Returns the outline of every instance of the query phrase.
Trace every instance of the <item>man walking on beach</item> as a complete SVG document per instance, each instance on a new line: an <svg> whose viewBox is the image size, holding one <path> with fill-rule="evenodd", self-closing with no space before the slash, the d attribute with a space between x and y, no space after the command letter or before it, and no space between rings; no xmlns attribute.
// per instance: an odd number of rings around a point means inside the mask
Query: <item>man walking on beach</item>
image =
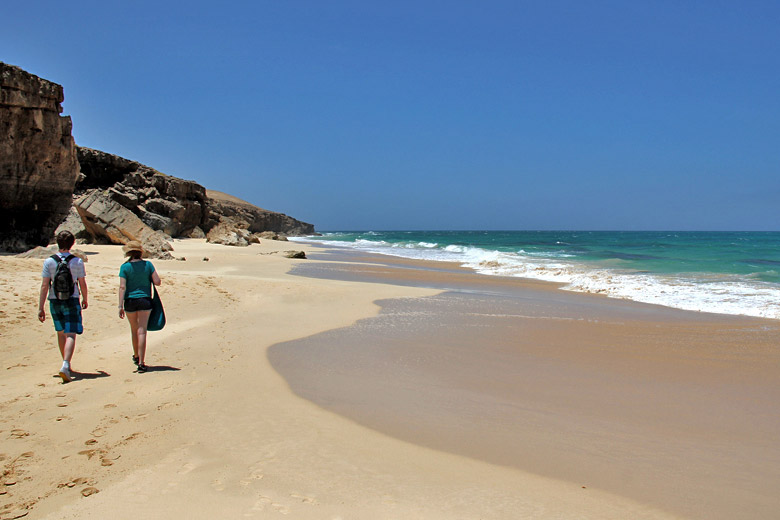
<svg viewBox="0 0 780 520"><path fill-rule="evenodd" d="M43 265L38 314L39 321L44 322L46 318L44 304L48 296L52 318L57 335L59 349L61 353L63 361L59 374L64 383L72 381L73 377L71 373L70 362L74 354L76 337L83 332L81 310L88 307L88 294L84 262L69 252L75 241L74 235L68 231L58 233L56 239L59 249L58 253L46 259ZM65 266L69 269L72 280L73 289L65 294L60 293L61 276L57 276L58 269L63 270ZM82 299L79 305L79 294Z"/></svg>

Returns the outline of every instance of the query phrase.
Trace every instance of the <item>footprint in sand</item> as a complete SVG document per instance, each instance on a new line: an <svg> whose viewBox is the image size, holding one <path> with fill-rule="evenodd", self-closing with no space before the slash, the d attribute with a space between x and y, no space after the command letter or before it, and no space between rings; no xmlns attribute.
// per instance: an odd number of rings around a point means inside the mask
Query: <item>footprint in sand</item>
<svg viewBox="0 0 780 520"><path fill-rule="evenodd" d="M182 466L182 467L178 472L179 475L185 475L189 473L194 470L196 466L192 463L187 463Z"/></svg>
<svg viewBox="0 0 780 520"><path fill-rule="evenodd" d="M282 504L276 503L270 498L265 496L260 495L259 498L251 509L251 511L264 512L268 506L269 507L279 513L286 515L290 513L290 510Z"/></svg>
<svg viewBox="0 0 780 520"><path fill-rule="evenodd" d="M248 476L240 480L239 482L243 487L249 486L252 482L263 479L264 475L261 469L253 469Z"/></svg>
<svg viewBox="0 0 780 520"><path fill-rule="evenodd" d="M29 436L29 434L27 431L20 429L12 429L10 433L11 437L13 438L17 438L17 439Z"/></svg>
<svg viewBox="0 0 780 520"><path fill-rule="evenodd" d="M91 459L97 452L98 454L100 450L96 449L93 449L89 450L83 450L77 453L80 455L86 455L88 459Z"/></svg>
<svg viewBox="0 0 780 520"><path fill-rule="evenodd" d="M87 487L81 490L81 492L82 496L87 497L94 494L98 493L100 491L96 488L94 487Z"/></svg>
<svg viewBox="0 0 780 520"><path fill-rule="evenodd" d="M85 477L78 477L70 481L58 484L58 488L66 487L69 488L73 488L76 486L89 483L89 479Z"/></svg>

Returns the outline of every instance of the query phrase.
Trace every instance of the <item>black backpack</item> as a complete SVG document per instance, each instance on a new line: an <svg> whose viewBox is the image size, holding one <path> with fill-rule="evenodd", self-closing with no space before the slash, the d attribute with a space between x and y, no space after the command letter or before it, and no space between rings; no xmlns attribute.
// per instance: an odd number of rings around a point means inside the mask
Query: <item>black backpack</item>
<svg viewBox="0 0 780 520"><path fill-rule="evenodd" d="M74 283L68 263L76 256L70 254L64 258L56 254L51 256L57 263L55 274L52 281L54 296L59 300L67 300L72 297L74 290Z"/></svg>

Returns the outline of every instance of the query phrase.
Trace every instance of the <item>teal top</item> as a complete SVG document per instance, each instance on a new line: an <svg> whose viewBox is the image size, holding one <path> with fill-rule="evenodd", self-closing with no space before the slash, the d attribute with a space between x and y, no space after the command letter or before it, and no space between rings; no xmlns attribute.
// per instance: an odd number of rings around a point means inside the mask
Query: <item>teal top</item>
<svg viewBox="0 0 780 520"><path fill-rule="evenodd" d="M151 277L155 270L154 266L148 261L143 260L141 261L127 261L121 265L119 275L120 277L126 279L126 286L125 299L129 299L147 297L152 298L151 287Z"/></svg>

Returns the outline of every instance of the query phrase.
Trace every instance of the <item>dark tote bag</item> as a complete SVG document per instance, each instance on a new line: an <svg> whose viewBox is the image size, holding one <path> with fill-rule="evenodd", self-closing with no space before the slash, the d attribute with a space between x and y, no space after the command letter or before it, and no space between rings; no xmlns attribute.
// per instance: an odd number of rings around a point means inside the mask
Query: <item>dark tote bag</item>
<svg viewBox="0 0 780 520"><path fill-rule="evenodd" d="M158 331L163 329L166 323L166 319L164 309L160 298L155 286L152 284L153 290L152 307L148 322L147 329L149 331Z"/></svg>

